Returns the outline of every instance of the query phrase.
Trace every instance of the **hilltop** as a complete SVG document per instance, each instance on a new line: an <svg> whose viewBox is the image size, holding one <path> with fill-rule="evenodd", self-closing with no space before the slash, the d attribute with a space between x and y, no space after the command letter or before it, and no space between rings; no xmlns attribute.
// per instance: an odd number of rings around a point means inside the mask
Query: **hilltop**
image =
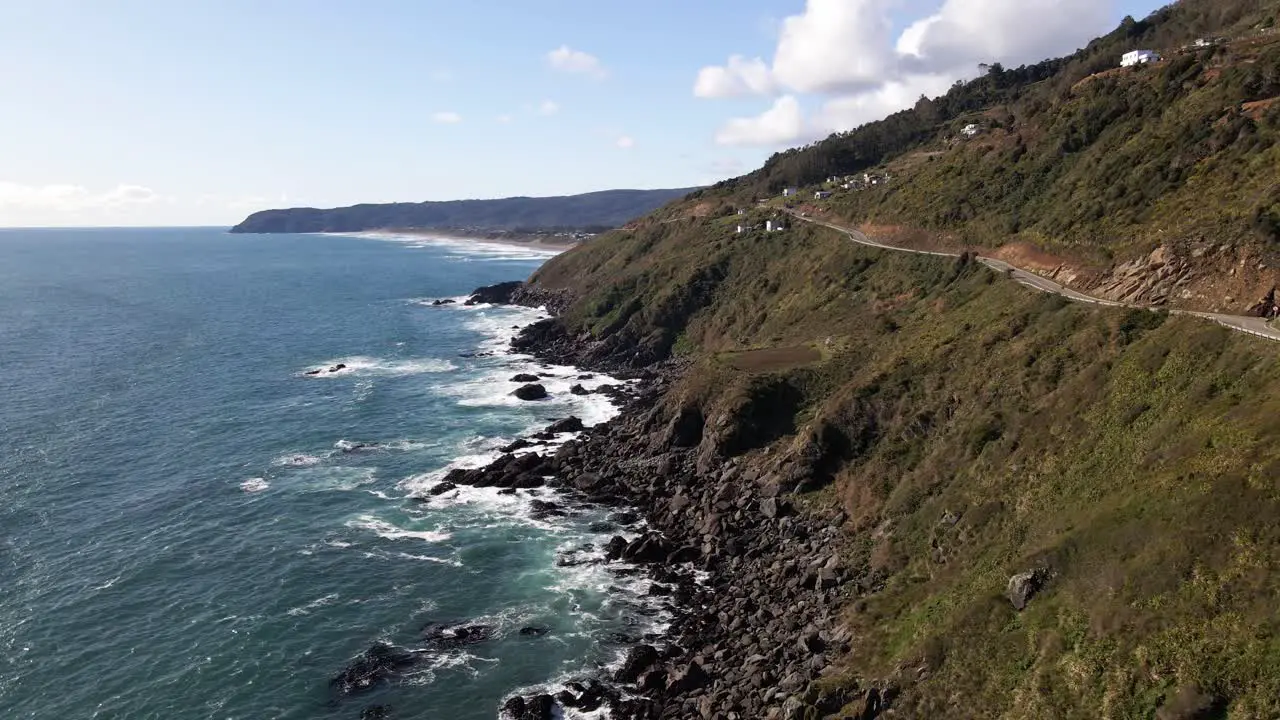
<svg viewBox="0 0 1280 720"><path fill-rule="evenodd" d="M1030 289L972 260L890 252L856 245L837 231L788 219L784 207L861 224L874 237L922 247L978 248L1091 290L1136 277L1134 301L1240 310L1274 283L1280 110L1265 97L1280 95L1280 44L1270 30L1277 2L1185 0L1142 21L1130 21L1071 57L989 74L888 119L776 157L754 173L703 190L548 261L513 298L554 309L556 316L525 331L516 346L562 362L637 373L649 383L643 397L610 426L557 450L553 462L564 484L638 502L674 552L707 573L665 647L629 657L624 679L641 695L620 717L874 718L883 716L945 718L1280 718L1280 634L1273 601L1279 592L1280 345L1181 314L1075 303ZM1150 46L1166 57L1161 63L1116 71L1122 53ZM781 218L789 228L769 233L762 225ZM791 186L808 194L779 198Z"/></svg>
<svg viewBox="0 0 1280 720"><path fill-rule="evenodd" d="M517 197L489 200L468 200L410 203L365 204L329 209L302 208L267 210L254 213L232 229L233 233L281 233L352 232L376 230L451 230L475 233L503 233L592 232L618 227L692 191L692 189L613 190L558 197Z"/></svg>
<svg viewBox="0 0 1280 720"><path fill-rule="evenodd" d="M1277 284L1280 252L1280 42L1276 0L1184 0L1140 21L1127 19L1117 29L1070 56L1014 69L993 65L984 76L880 121L771 158L760 170L704 191L703 200L741 205L776 196L789 186L804 189L790 204L843 223L858 225L874 238L914 247L973 248L1110 299L1228 312L1244 312ZM1155 49L1161 61L1120 68L1121 55L1135 49ZM810 202L817 190L831 191L832 197ZM863 174L885 181L864 187Z"/></svg>

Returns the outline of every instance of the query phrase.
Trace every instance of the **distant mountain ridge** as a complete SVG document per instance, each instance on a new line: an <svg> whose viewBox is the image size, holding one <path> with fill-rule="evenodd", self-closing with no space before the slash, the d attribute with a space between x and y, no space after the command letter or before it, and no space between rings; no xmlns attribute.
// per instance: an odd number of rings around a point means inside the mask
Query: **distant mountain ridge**
<svg viewBox="0 0 1280 720"><path fill-rule="evenodd" d="M432 201L416 203L363 204L331 209L301 208L264 210L254 213L231 229L232 233L279 233L352 232L385 229L457 230L523 232L579 230L594 231L619 227L697 189L609 190L569 196L543 197L517 197L483 200Z"/></svg>

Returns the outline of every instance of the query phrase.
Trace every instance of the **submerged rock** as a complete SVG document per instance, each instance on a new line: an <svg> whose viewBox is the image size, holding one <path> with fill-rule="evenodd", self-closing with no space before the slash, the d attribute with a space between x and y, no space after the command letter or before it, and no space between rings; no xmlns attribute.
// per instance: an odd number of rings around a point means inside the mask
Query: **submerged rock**
<svg viewBox="0 0 1280 720"><path fill-rule="evenodd" d="M420 658L418 653L380 642L373 645L330 681L331 688L343 695L354 695L373 689L376 685L393 677L417 662Z"/></svg>
<svg viewBox="0 0 1280 720"><path fill-rule="evenodd" d="M495 627L488 625L465 625L433 622L423 626L423 639L434 647L442 649L453 649L483 642L493 638L496 632Z"/></svg>
<svg viewBox="0 0 1280 720"><path fill-rule="evenodd" d="M538 375L523 373L513 376L510 380L511 382L524 383L535 383L540 379Z"/></svg>

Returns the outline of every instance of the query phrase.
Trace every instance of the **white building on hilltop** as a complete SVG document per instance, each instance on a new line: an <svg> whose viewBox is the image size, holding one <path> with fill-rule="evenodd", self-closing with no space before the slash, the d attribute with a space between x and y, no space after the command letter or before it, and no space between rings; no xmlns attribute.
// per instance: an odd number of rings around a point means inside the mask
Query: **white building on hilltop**
<svg viewBox="0 0 1280 720"><path fill-rule="evenodd" d="M1122 55L1121 67L1130 67L1145 63L1158 62L1161 58L1159 54L1151 50L1135 50Z"/></svg>
<svg viewBox="0 0 1280 720"><path fill-rule="evenodd" d="M971 138L977 135L981 132L981 127L977 124L967 124L961 131L962 135L967 138Z"/></svg>

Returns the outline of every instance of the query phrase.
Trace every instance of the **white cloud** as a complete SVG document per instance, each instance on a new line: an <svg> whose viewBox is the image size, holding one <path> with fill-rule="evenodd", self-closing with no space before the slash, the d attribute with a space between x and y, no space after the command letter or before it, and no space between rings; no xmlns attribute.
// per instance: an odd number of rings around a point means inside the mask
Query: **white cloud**
<svg viewBox="0 0 1280 720"><path fill-rule="evenodd" d="M461 115L452 111L441 111L433 114L432 118L434 122L442 124L456 124L462 121Z"/></svg>
<svg viewBox="0 0 1280 720"><path fill-rule="evenodd" d="M544 100L539 106L537 111L539 115L548 116L557 114L561 107L555 102L551 100Z"/></svg>
<svg viewBox="0 0 1280 720"><path fill-rule="evenodd" d="M634 139L626 134L618 137L615 143L618 148L627 149L634 147L635 143Z"/></svg>
<svg viewBox="0 0 1280 720"><path fill-rule="evenodd" d="M502 114L495 118L496 122L500 124L509 124L513 121L513 117L509 114Z"/></svg>
<svg viewBox="0 0 1280 720"><path fill-rule="evenodd" d="M50 210L61 212L75 212L98 209L115 209L155 203L165 199L150 188L137 185L121 184L110 190L99 193L92 192L84 186L69 184L27 185L11 182L0 182L0 209L8 208Z"/></svg>
<svg viewBox="0 0 1280 720"><path fill-rule="evenodd" d="M730 119L716 134L716 143L723 145L777 145L796 140L804 134L805 130L800 104L794 95L784 95L776 100L770 109L756 117Z"/></svg>
<svg viewBox="0 0 1280 720"><path fill-rule="evenodd" d="M598 78L606 77L607 72L598 58L588 53L570 48L566 44L547 53L547 59L552 68L563 72L587 75Z"/></svg>
<svg viewBox="0 0 1280 720"><path fill-rule="evenodd" d="M733 54L724 65L701 68L693 85L695 96L709 98L788 93L790 100L779 99L758 117L732 119L717 134L717 143L726 144L783 145L810 139L818 134L847 130L912 105L921 93L932 96L944 93L953 82L976 75L978 63L999 63L1015 66L1069 53L1107 29L1112 0L945 0L936 13L908 22L895 39L890 10L900 8L900 0L808 0L802 13L784 19L771 65L758 58L750 60ZM808 94L823 96L823 108L810 123L802 118L797 97Z"/></svg>
<svg viewBox="0 0 1280 720"><path fill-rule="evenodd" d="M785 18L773 64L773 73L778 83L798 92L829 92L856 89L874 85L891 72L892 56L890 42L892 26L888 10L895 0L809 0L803 14Z"/></svg>
<svg viewBox="0 0 1280 720"><path fill-rule="evenodd" d="M717 66L705 67L699 71L694 88L694 95L703 98L722 98L753 94L768 94L773 91L774 85L771 70L761 58L748 59L740 55L732 55L724 67Z"/></svg>

